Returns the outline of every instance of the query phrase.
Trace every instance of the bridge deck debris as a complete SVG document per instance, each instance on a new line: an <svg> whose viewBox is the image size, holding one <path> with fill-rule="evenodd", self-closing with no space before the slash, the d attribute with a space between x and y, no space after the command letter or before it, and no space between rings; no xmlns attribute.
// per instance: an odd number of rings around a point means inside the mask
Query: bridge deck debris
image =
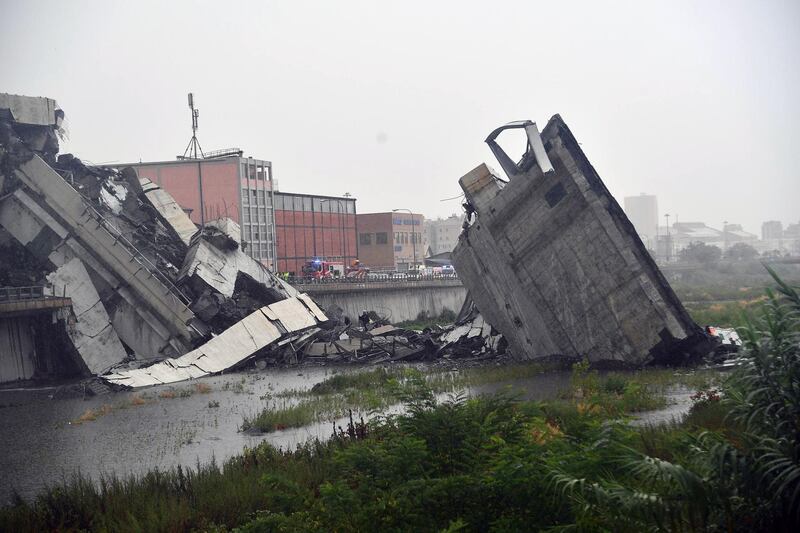
<svg viewBox="0 0 800 533"><path fill-rule="evenodd" d="M237 366L259 353L281 351L296 354L296 344L305 342L329 321L319 305L242 252L240 228L230 219L213 221L200 231L168 193L129 168L118 170L87 165L70 154L58 154L58 140L64 115L53 99L0 94L0 241L14 250L0 257L0 265L9 278L26 279L25 285L49 285L70 296L72 306L69 336L86 375L102 375L109 383L141 386L187 379Z"/></svg>
<svg viewBox="0 0 800 533"><path fill-rule="evenodd" d="M652 363L681 363L707 354L713 343L691 319L640 240L633 227L584 154L565 122L556 114L541 133L532 121L513 122L494 131L486 140L509 179L502 178L483 163L459 179L465 195L468 220L451 257L483 318L503 335L515 357L530 359L551 356L588 357L591 362L612 361L633 365ZM519 162L514 162L497 143L496 139L505 130L523 130L527 138L527 149Z"/></svg>

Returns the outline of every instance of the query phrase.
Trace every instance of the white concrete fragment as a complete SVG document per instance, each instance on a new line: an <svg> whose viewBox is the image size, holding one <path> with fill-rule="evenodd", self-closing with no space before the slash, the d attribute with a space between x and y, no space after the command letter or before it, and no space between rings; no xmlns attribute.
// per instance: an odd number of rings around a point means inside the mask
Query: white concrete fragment
<svg viewBox="0 0 800 533"><path fill-rule="evenodd" d="M224 296L232 297L237 277L240 272L245 274L257 282L261 283L268 287L274 287L292 297L300 295L297 290L287 283L273 275L266 267L240 250L223 251L202 239L198 239L188 252L183 266L178 275L179 283L195 275L201 279L208 285Z"/></svg>
<svg viewBox="0 0 800 533"><path fill-rule="evenodd" d="M125 359L127 354L112 325L106 310L93 284L83 263L78 258L74 258L47 276L48 281L54 288L55 294L64 294L72 299L73 311L77 319L74 327L66 328L70 339L89 370L94 374L102 373Z"/></svg>
<svg viewBox="0 0 800 533"><path fill-rule="evenodd" d="M225 234L237 243L241 244L241 227L234 221L226 216L218 219L207 222L206 226L215 228Z"/></svg>
<svg viewBox="0 0 800 533"><path fill-rule="evenodd" d="M123 185L115 183L109 179L108 179L100 190L100 199L115 215L119 215L122 211L123 207L122 203L127 198L127 188Z"/></svg>
<svg viewBox="0 0 800 533"><path fill-rule="evenodd" d="M101 376L108 382L134 388L181 381L223 371L240 363L264 347L291 341L309 334L311 328L316 328L319 320L328 320L323 313L320 318L300 298L290 298L261 308L254 312L196 349L178 358L166 360L146 368L116 372Z"/></svg>
<svg viewBox="0 0 800 533"><path fill-rule="evenodd" d="M150 203L174 230L182 241L188 246L193 235L197 232L197 228L186 213L170 194L146 178L138 178L145 196Z"/></svg>
<svg viewBox="0 0 800 533"><path fill-rule="evenodd" d="M56 112L59 108L55 100L43 97L33 97L0 93L0 109L9 109L15 122L22 124L45 126L53 126L60 127L62 118L56 116Z"/></svg>

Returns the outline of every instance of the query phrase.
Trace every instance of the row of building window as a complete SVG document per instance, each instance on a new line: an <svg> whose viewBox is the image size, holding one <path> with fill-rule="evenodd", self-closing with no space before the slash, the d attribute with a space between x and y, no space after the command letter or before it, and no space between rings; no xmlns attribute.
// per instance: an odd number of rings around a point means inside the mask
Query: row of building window
<svg viewBox="0 0 800 533"><path fill-rule="evenodd" d="M370 233L359 233L359 241L360 245L371 245L373 241L373 234L375 237L375 244L377 245L388 244L388 234L385 232L379 232L374 234Z"/></svg>
<svg viewBox="0 0 800 533"><path fill-rule="evenodd" d="M243 209L242 216L242 222L267 222L267 215L268 209L261 207L256 208L251 208Z"/></svg>
<svg viewBox="0 0 800 533"><path fill-rule="evenodd" d="M245 224L242 228L242 239L247 242L255 242L259 241L264 242L272 242L272 225L260 224Z"/></svg>
<svg viewBox="0 0 800 533"><path fill-rule="evenodd" d="M275 208L279 210L302 211L311 212L332 213L337 214L343 212L347 214L355 214L355 202L351 200L323 199L322 198L306 196L291 196L275 194Z"/></svg>
<svg viewBox="0 0 800 533"><path fill-rule="evenodd" d="M421 234L417 233L395 232L395 244L416 244L421 242Z"/></svg>
<svg viewBox="0 0 800 533"><path fill-rule="evenodd" d="M264 206L271 207L273 203L269 191L262 189L242 189L242 204L245 205Z"/></svg>
<svg viewBox="0 0 800 533"><path fill-rule="evenodd" d="M373 241L373 234L375 244L378 245L388 244L388 232L378 232L376 233L359 233L359 243L366 246L371 245ZM421 234L417 233L412 233L398 232L394 234L394 240L396 245L411 244L416 244L421 243Z"/></svg>

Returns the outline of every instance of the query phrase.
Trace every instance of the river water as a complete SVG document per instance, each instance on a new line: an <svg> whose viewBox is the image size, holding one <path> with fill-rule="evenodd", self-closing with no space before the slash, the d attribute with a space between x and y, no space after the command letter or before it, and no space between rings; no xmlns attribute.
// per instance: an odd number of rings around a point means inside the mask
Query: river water
<svg viewBox="0 0 800 533"><path fill-rule="evenodd" d="M333 430L330 422L260 435L251 435L238 431L244 417L257 413L270 403L276 403L275 394L292 389L306 389L338 372L351 372L365 369L350 367L310 367L238 373L202 378L189 383L154 387L141 391L127 391L86 398L62 398L60 388L0 390L0 423L3 430L0 439L0 504L4 504L15 491L25 498L32 498L45 487L59 482L78 472L93 479L112 474L119 476L143 473L153 468L165 469L179 465L191 467L214 460L219 463L249 447L268 441L277 447L290 448L310 438L328 438ZM511 389L524 399L541 400L556 398L561 391L569 388L570 372L553 372L522 379L473 387L468 394L488 394ZM691 390L675 391L668 416L678 416L688 408L688 397ZM107 412L90 421L77 422L89 410L102 411L105 405ZM663 413L649 413L640 420L659 420ZM210 392L198 392L198 383ZM181 390L193 393L181 395Z"/></svg>

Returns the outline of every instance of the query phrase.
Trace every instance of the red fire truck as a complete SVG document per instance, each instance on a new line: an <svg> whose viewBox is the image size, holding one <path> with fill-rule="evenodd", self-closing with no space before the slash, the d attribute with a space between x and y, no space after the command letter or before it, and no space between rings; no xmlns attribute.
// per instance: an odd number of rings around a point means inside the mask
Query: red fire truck
<svg viewBox="0 0 800 533"><path fill-rule="evenodd" d="M306 262L302 269L302 273L305 280L310 281L315 281L328 280L340 278L346 278L350 280L363 279L370 270L363 266L359 260L354 259L346 269L342 261L332 261L321 258L315 258Z"/></svg>

